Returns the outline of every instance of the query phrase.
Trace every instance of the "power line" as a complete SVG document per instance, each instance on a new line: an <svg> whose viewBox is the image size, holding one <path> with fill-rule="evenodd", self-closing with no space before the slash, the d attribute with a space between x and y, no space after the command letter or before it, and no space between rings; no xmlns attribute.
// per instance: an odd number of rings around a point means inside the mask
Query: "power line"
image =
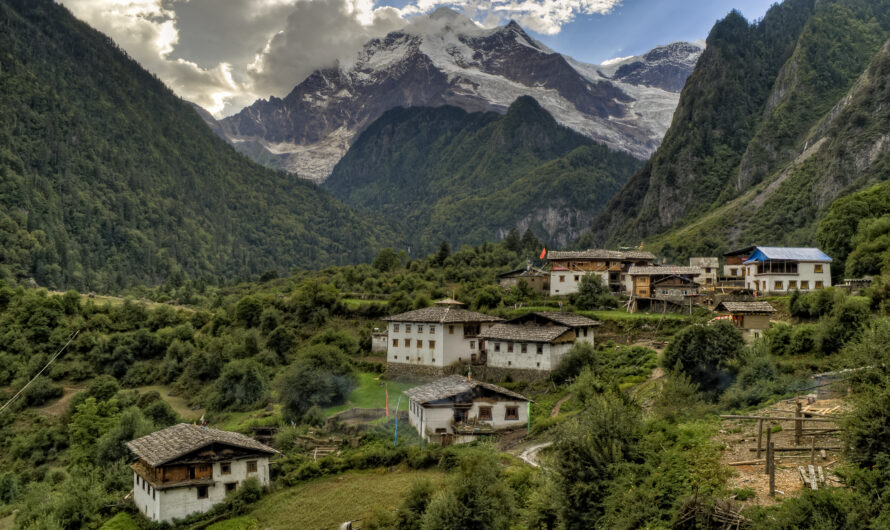
<svg viewBox="0 0 890 530"><path fill-rule="evenodd" d="M72 335L70 335L68 340L65 344L46 364L40 371L11 398L4 404L0 408L0 415L26 390L64 351L79 333L80 330L76 330Z"/></svg>

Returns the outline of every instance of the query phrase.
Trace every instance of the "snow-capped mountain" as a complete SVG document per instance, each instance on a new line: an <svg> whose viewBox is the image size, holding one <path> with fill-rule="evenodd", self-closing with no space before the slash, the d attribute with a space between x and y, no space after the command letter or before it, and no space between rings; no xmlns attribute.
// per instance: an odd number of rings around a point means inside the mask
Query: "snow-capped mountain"
<svg viewBox="0 0 890 530"><path fill-rule="evenodd" d="M587 65L558 54L533 39L514 21L503 27L483 29L467 18L447 8L440 8L430 15L416 18L406 28L368 42L353 60L333 68L316 71L296 86L286 97L259 100L237 114L219 121L220 131L237 148L258 161L322 182L362 129L393 107L456 105L468 111L491 110L503 113L518 96L531 95L561 123L598 141L641 158L647 158L659 144L670 123L683 81L690 74L701 49L696 45L681 42L658 48L640 57L627 58L610 65Z"/></svg>

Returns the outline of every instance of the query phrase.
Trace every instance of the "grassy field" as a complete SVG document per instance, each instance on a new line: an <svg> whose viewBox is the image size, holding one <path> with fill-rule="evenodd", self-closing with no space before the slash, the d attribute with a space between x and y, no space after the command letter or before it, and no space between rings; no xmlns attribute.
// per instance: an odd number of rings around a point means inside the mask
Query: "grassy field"
<svg viewBox="0 0 890 530"><path fill-rule="evenodd" d="M389 389L391 411L395 409L401 392L417 385L417 383L412 383L378 380L381 374L367 373L359 373L359 384L348 397L347 403L325 409L326 416L352 408L383 408L385 404L385 388ZM400 409L406 410L408 400L403 397Z"/></svg>
<svg viewBox="0 0 890 530"><path fill-rule="evenodd" d="M158 385L150 385L136 388L141 393L156 391L160 394L163 399L168 402L177 414L185 420L195 420L200 418L205 413L204 409L193 410L189 407L185 398L181 396L169 396L172 389L168 386Z"/></svg>
<svg viewBox="0 0 890 530"><path fill-rule="evenodd" d="M368 518L377 507L388 508L396 507L416 480L425 478L442 483L446 475L438 471L405 471L385 472L381 469L361 472L351 472L327 478L322 478L266 495L246 516L238 519L236 525L211 527L221 529L247 529L251 528L290 529L296 528L308 530L336 529L341 522Z"/></svg>

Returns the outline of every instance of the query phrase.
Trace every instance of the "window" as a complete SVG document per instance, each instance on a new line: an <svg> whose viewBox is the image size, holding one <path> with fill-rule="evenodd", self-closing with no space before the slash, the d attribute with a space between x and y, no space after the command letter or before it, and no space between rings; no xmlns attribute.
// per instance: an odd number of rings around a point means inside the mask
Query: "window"
<svg viewBox="0 0 890 530"><path fill-rule="evenodd" d="M434 349L435 347L435 341L431 340L429 341L428 342L428 346L430 349Z"/></svg>
<svg viewBox="0 0 890 530"><path fill-rule="evenodd" d="M152 488L152 496L153 500L156 500L156 490Z"/></svg>
<svg viewBox="0 0 890 530"><path fill-rule="evenodd" d="M514 346L513 342L507 342L507 352L508 352L512 353L514 350Z"/></svg>
<svg viewBox="0 0 890 530"><path fill-rule="evenodd" d="M537 362L536 365L538 367L540 367L540 362Z"/></svg>
<svg viewBox="0 0 890 530"><path fill-rule="evenodd" d="M527 344L525 343L521 343L520 350L521 353L527 353Z"/></svg>
<svg viewBox="0 0 890 530"><path fill-rule="evenodd" d="M775 281L775 289L778 290L782 290L783 288L783 281Z"/></svg>
<svg viewBox="0 0 890 530"><path fill-rule="evenodd" d="M817 273L821 273L823 272L823 268L822 264L815 264L814 268L814 272Z"/></svg>
<svg viewBox="0 0 890 530"><path fill-rule="evenodd" d="M480 406L479 409L479 415L478 413L479 420L487 421L491 421L492 417L492 411L491 407L485 406Z"/></svg>
<svg viewBox="0 0 890 530"><path fill-rule="evenodd" d="M559 282L561 282L561 283L565 281L565 277L564 275L560 275L559 278Z"/></svg>
<svg viewBox="0 0 890 530"><path fill-rule="evenodd" d="M411 339L405 339L405 347L408 348L411 346Z"/></svg>
<svg viewBox="0 0 890 530"><path fill-rule="evenodd" d="M494 344L494 352L500 352L500 343L498 342Z"/></svg>
<svg viewBox="0 0 890 530"><path fill-rule="evenodd" d="M582 332L584 337L587 337L588 333L588 329L584 327Z"/></svg>
<svg viewBox="0 0 890 530"><path fill-rule="evenodd" d="M200 499L204 499L208 498L208 486L198 486L197 489L197 498Z"/></svg>
<svg viewBox="0 0 890 530"><path fill-rule="evenodd" d="M800 283L802 289L806 290L809 289L809 282L806 280L802 280Z"/></svg>
<svg viewBox="0 0 890 530"><path fill-rule="evenodd" d="M236 490L237 483L236 482L232 482L230 483L225 483L225 492L228 493Z"/></svg>
<svg viewBox="0 0 890 530"><path fill-rule="evenodd" d="M454 327L453 325L449 325L448 327L449 331L449 334L454 334Z"/></svg>
<svg viewBox="0 0 890 530"><path fill-rule="evenodd" d="M475 349L475 341L470 341L470 350Z"/></svg>
<svg viewBox="0 0 890 530"><path fill-rule="evenodd" d="M543 344L537 344L537 353L539 354L543 354Z"/></svg>
<svg viewBox="0 0 890 530"><path fill-rule="evenodd" d="M731 268L730 271L730 276L738 276L738 269L734 268Z"/></svg>
<svg viewBox="0 0 890 530"><path fill-rule="evenodd" d="M399 332L400 325L398 324L394 324L393 327L393 331L395 332Z"/></svg>
<svg viewBox="0 0 890 530"><path fill-rule="evenodd" d="M221 463L220 465L221 473L222 475L226 475L231 474L231 464L229 463Z"/></svg>
<svg viewBox="0 0 890 530"><path fill-rule="evenodd" d="M429 332L430 334L434 334L436 330L436 327L432 325L430 326L429 327Z"/></svg>
<svg viewBox="0 0 890 530"><path fill-rule="evenodd" d="M435 363L435 358L432 358L431 361L433 363Z"/></svg>
<svg viewBox="0 0 890 530"><path fill-rule="evenodd" d="M574 281L577 282L578 282L580 278L579 275L574 275Z"/></svg>
<svg viewBox="0 0 890 530"><path fill-rule="evenodd" d="M399 339L393 339L392 341L393 347L398 347L399 345Z"/></svg>
<svg viewBox="0 0 890 530"><path fill-rule="evenodd" d="M405 329L406 329L406 333L410 333L412 330L412 326L410 324L406 324Z"/></svg>
<svg viewBox="0 0 890 530"><path fill-rule="evenodd" d="M821 289L825 286L824 285L823 281L815 281L815 288L817 289Z"/></svg>
<svg viewBox="0 0 890 530"><path fill-rule="evenodd" d="M395 355L393 357L394 360L398 359L398 357L399 356Z"/></svg>
<svg viewBox="0 0 890 530"><path fill-rule="evenodd" d="M508 361L508 366L511 366L512 365L512 361Z"/></svg>
<svg viewBox="0 0 890 530"><path fill-rule="evenodd" d="M422 334L423 332L423 326L418 324L417 331L418 334Z"/></svg>
<svg viewBox="0 0 890 530"><path fill-rule="evenodd" d="M505 420L519 420L518 411L518 406L507 406L505 414Z"/></svg>
<svg viewBox="0 0 890 530"><path fill-rule="evenodd" d="M792 290L797 289L797 280L789 280L789 284L788 286L789 290Z"/></svg>
<svg viewBox="0 0 890 530"><path fill-rule="evenodd" d="M257 471L257 461L253 460L254 461L247 461L247 473L256 473Z"/></svg>

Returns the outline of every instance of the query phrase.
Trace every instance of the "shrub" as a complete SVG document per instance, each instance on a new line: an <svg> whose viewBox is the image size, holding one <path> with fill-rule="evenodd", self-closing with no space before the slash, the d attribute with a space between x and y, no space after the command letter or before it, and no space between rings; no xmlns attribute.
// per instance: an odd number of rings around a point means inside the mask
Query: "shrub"
<svg viewBox="0 0 890 530"><path fill-rule="evenodd" d="M235 360L226 365L221 374L214 384L214 389L208 403L208 408L215 411L230 410L249 410L263 405L267 402L269 394L269 383L264 371L259 364L251 360Z"/></svg>
<svg viewBox="0 0 890 530"><path fill-rule="evenodd" d="M570 295L569 300L572 305L579 309L586 310L613 308L618 306L618 302L611 294L608 286L598 274L586 274L582 276L577 292Z"/></svg>
<svg viewBox="0 0 890 530"><path fill-rule="evenodd" d="M744 343L741 335L737 328L724 320L710 325L692 325L677 333L664 353L663 367L675 373L679 371L685 374L706 393L720 392L729 386L732 380L731 363L740 356Z"/></svg>
<svg viewBox="0 0 890 530"><path fill-rule="evenodd" d="M35 407L43 405L62 396L63 392L62 387L54 384L45 376L39 376L34 381L23 393L23 400L25 405L31 407Z"/></svg>

